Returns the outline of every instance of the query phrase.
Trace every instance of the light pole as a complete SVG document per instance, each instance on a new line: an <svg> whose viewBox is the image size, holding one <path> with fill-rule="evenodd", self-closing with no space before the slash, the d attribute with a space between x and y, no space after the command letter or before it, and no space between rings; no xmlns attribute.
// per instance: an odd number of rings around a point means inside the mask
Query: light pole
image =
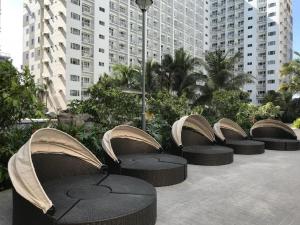
<svg viewBox="0 0 300 225"><path fill-rule="evenodd" d="M143 28L142 37L143 41L142 46L142 128L145 132L146 128L145 108L146 107L145 96L145 84L146 64L146 12L153 3L153 0L136 0L136 3L139 7L142 12L143 16Z"/></svg>

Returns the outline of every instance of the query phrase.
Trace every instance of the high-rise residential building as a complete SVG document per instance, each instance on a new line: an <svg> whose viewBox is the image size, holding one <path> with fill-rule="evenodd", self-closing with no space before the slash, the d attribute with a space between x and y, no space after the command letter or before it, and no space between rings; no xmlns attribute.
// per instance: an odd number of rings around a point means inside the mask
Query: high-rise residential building
<svg viewBox="0 0 300 225"><path fill-rule="evenodd" d="M210 50L221 49L231 55L235 53L240 52L242 56L235 68L236 72L243 72L251 74L255 78L253 82L248 84L243 88L249 93L253 103L260 103L267 92L271 90L277 90L281 82L280 73L281 66L292 59L293 52L292 48L293 44L293 35L292 0L212 0L210 3Z"/></svg>
<svg viewBox="0 0 300 225"><path fill-rule="evenodd" d="M65 108L71 100L87 98L87 90L90 85L97 82L101 73L109 71L109 55L107 47L109 44L109 31L108 27L109 21L109 1L80 0L25 0L24 4L23 33L24 37L23 44L23 65L28 65L33 75L35 75L36 82L46 87L45 101L49 109L58 111Z"/></svg>
<svg viewBox="0 0 300 225"><path fill-rule="evenodd" d="M71 100L87 98L87 88L98 81L100 75L104 73L110 73L112 64L127 64L139 65L142 57L142 14L136 5L134 0L105 0L101 1L91 0L24 0L24 16L23 20L24 36L23 65L28 65L36 79L36 82L47 87L45 101L49 109L58 111L65 108ZM154 0L154 4L150 8L147 15L147 59L154 59L160 62L164 54L173 54L176 49L183 48L193 56L202 57L204 52L209 46L209 3L202 0Z"/></svg>

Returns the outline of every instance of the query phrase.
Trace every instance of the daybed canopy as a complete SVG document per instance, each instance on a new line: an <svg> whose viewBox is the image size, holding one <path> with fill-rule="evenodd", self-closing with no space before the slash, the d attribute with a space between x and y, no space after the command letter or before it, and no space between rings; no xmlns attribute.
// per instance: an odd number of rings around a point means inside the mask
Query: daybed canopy
<svg viewBox="0 0 300 225"><path fill-rule="evenodd" d="M105 133L103 138L102 141L102 145L104 149L107 153L114 161L118 162L118 159L114 152L112 147L111 140L115 138L122 138L131 139L131 140L143 142L151 146L152 146L158 150L161 149L161 145L151 136L147 133L140 129L131 126L125 125L120 125L109 131Z"/></svg>
<svg viewBox="0 0 300 225"><path fill-rule="evenodd" d="M182 146L182 131L183 127L188 127L201 134L207 138L212 142L214 142L215 138L213 130L208 122L203 116L197 115L192 115L188 116L185 116L175 122L172 127L172 135L173 139L178 146Z"/></svg>
<svg viewBox="0 0 300 225"><path fill-rule="evenodd" d="M10 158L8 165L8 171L13 185L17 193L34 205L39 208L45 213L54 205L48 197L43 188L37 176L32 160L32 154L63 154L78 158L96 167L100 168L102 165L100 161L84 146L78 141L69 135L59 130L48 128L38 130L34 133L26 144L15 154Z"/></svg>
<svg viewBox="0 0 300 225"><path fill-rule="evenodd" d="M238 124L231 120L226 118L224 118L220 120L214 125L214 130L216 135L222 140L223 140L224 142L225 138L223 134L221 129L227 129L235 132L241 135L241 136L246 138L247 136L247 134L245 132Z"/></svg>
<svg viewBox="0 0 300 225"><path fill-rule="evenodd" d="M270 119L264 119L266 120L261 120L255 123L252 127L250 131L250 135L252 136L253 134L253 130L255 130L257 128L263 128L267 127L272 128L277 128L282 130L288 133L289 133L296 138L297 138L296 134L295 133L289 126L278 120Z"/></svg>

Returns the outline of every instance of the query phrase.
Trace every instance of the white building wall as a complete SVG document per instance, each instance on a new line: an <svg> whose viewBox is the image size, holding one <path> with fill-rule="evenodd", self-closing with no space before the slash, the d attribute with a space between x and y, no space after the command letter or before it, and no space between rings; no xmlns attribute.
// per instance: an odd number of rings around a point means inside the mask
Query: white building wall
<svg viewBox="0 0 300 225"><path fill-rule="evenodd" d="M240 52L242 55L241 61L236 65L236 72L243 72L248 73L256 78L253 82L245 85L244 89L248 92L253 103L260 103L267 92L271 90L278 90L281 82L280 73L280 69L282 65L292 59L291 55L292 51L292 3L290 0L286 1L282 0L227 0L214 0L210 2L211 20L210 34L211 40L210 49L213 50L219 48L230 54Z"/></svg>

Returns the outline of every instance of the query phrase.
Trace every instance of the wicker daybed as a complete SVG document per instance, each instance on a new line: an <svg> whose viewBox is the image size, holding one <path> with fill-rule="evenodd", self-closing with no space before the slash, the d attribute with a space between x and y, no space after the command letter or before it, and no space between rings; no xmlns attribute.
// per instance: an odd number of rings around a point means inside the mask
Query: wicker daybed
<svg viewBox="0 0 300 225"><path fill-rule="evenodd" d="M296 150L300 150L300 142L298 139L297 141L297 136L293 130L287 125L280 121L271 119L265 119L267 120L262 120L255 123L251 129L250 134L254 140L256 140L261 141L265 143L266 149L273 150L291 151Z"/></svg>
<svg viewBox="0 0 300 225"><path fill-rule="evenodd" d="M214 125L214 130L216 135L221 143L234 149L234 153L237 154L250 155L257 154L261 154L265 152L265 146L263 142L251 140L243 129L236 123L229 119L224 118L220 120Z"/></svg>
<svg viewBox="0 0 300 225"><path fill-rule="evenodd" d="M191 164L213 166L229 164L233 162L233 149L223 146L217 145L215 137L214 132L207 120L203 116L197 115L192 115L188 116L184 116L173 124L172 129L172 138L175 144L176 153L182 155Z"/></svg>
<svg viewBox="0 0 300 225"><path fill-rule="evenodd" d="M107 157L107 162L111 172L119 174L137 177L145 180L157 187L173 185L181 182L185 180L187 176L187 162L184 158L168 154L164 154L161 146L155 139L145 132L135 127L125 125L121 125L105 133L102 141L102 145L109 157Z"/></svg>
<svg viewBox="0 0 300 225"><path fill-rule="evenodd" d="M13 185L13 225L55 225L59 224L64 225L82 225L86 224L101 225L154 225L156 221L156 192L153 186L142 180L130 177L115 175L109 175L100 161L86 148L79 142L70 136L60 131L48 128L46 129L41 129L34 133L30 139L16 154L11 157L8 166L9 175Z"/></svg>

